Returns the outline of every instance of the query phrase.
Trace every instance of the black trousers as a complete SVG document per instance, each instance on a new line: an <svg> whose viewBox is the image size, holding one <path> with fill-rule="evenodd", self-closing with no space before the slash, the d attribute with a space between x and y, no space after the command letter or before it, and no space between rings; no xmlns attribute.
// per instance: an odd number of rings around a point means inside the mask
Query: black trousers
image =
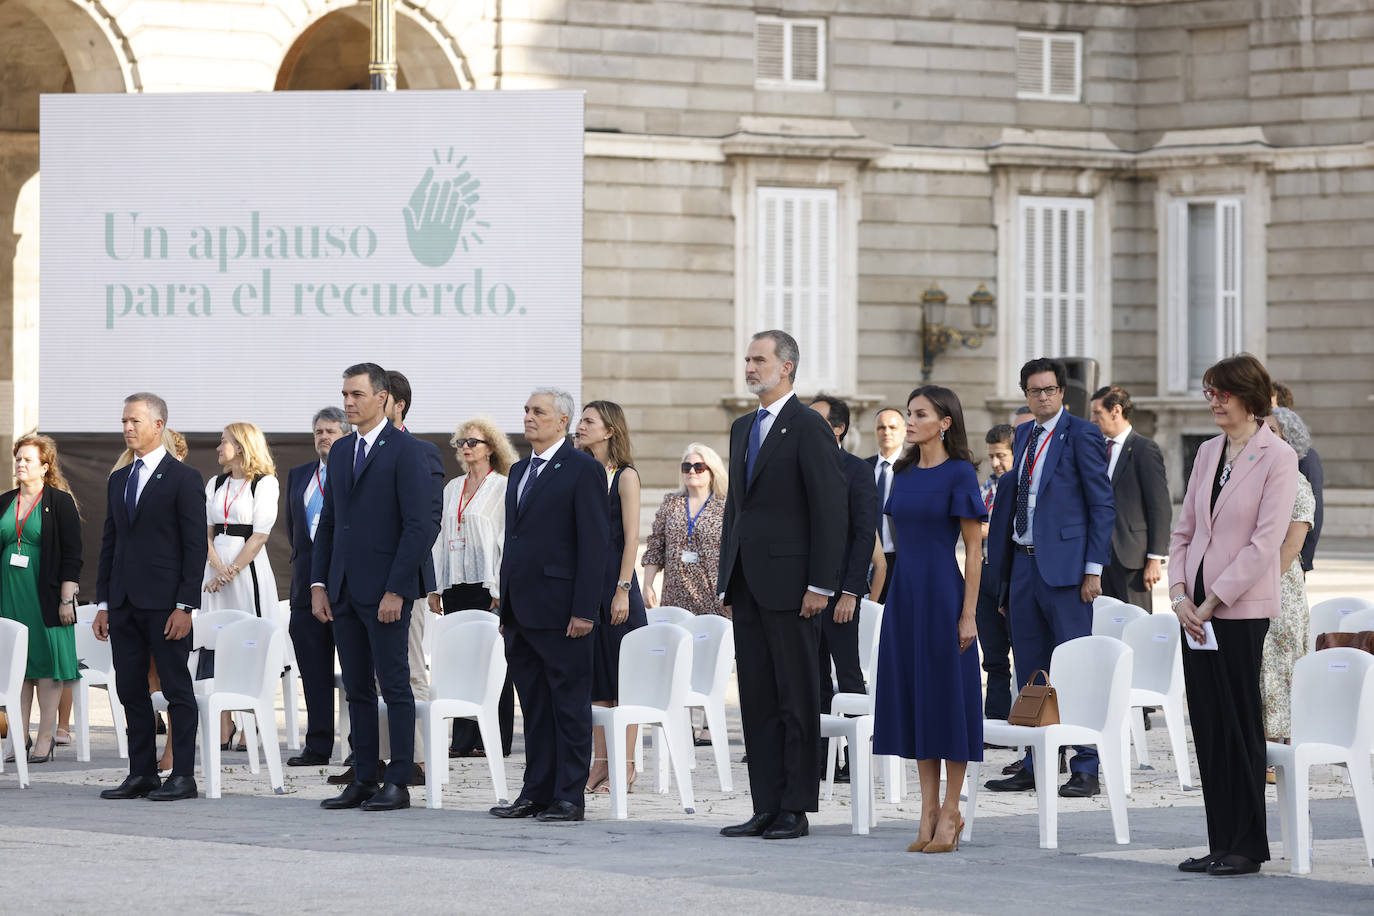
<svg viewBox="0 0 1374 916"><path fill-rule="evenodd" d="M314 616L310 607L291 607L289 626L289 632L295 652L298 672L307 711L306 749L330 757L333 752L335 729L335 697L334 674L335 644L333 624L319 621Z"/></svg>
<svg viewBox="0 0 1374 916"><path fill-rule="evenodd" d="M509 669L521 701L525 737L526 767L521 796L544 805L561 800L580 808L585 806L584 790L589 771L593 743L591 703L594 640L591 635L570 639L563 629L527 629L514 622L512 615L504 616L505 643Z"/></svg>
<svg viewBox="0 0 1374 916"><path fill-rule="evenodd" d="M447 614L467 609L484 608L491 603L491 595L482 583L454 585L444 591L441 596L443 611ZM504 757L512 753L514 716L514 690L512 678L508 669L498 704L498 718ZM465 755L476 749L484 749L476 721L469 719L455 719L452 723L452 733L450 749Z"/></svg>
<svg viewBox="0 0 1374 916"><path fill-rule="evenodd" d="M1195 651L1184 642L1182 649L1186 692L1202 784L1208 831L1209 852L1217 856L1236 855L1260 862L1270 859L1265 806L1265 742L1259 681L1263 646L1269 623L1267 619L1224 620L1212 618L1218 649L1214 651Z"/></svg>
<svg viewBox="0 0 1374 916"><path fill-rule="evenodd" d="M163 693L168 702L173 756L172 776L194 777L198 708L191 675L187 666L192 641L189 633L180 640L168 640L163 633L172 611L139 609L126 605L108 610L109 631L117 694L126 712L130 775L156 778L158 774L154 712L148 688L149 659L156 662Z"/></svg>
<svg viewBox="0 0 1374 916"><path fill-rule="evenodd" d="M896 552L888 553L884 553L887 567L886 574L879 596L878 603L885 604L895 569L896 559Z"/></svg>
<svg viewBox="0 0 1374 916"><path fill-rule="evenodd" d="M1153 610L1151 591L1144 587L1143 576L1143 568L1137 569L1124 566L1114 556L1111 562L1103 568L1102 583L1103 594L1142 608L1150 614Z"/></svg>
<svg viewBox="0 0 1374 916"><path fill-rule="evenodd" d="M334 632L348 705L357 781L366 783L385 782L406 786L413 776L415 716L414 696L410 684L408 635L413 601L403 600L400 620L389 623L379 622L377 606L353 602L345 584L339 601L333 604ZM377 684L387 704L391 757L384 775L376 772L379 755L379 720L377 702Z"/></svg>
<svg viewBox="0 0 1374 916"><path fill-rule="evenodd" d="M984 565L976 609L976 623L979 645L983 654L982 667L986 675L986 686L984 716L990 719L1005 719L1009 713L1012 701L1011 634L1007 618L1000 613L997 606L998 586L995 575Z"/></svg>
<svg viewBox="0 0 1374 916"><path fill-rule="evenodd" d="M736 571L729 588L736 645L738 688L754 813L818 810L819 775L818 764L820 697L817 669L821 624L818 616L805 620L797 609L772 609L759 607L742 574Z"/></svg>
<svg viewBox="0 0 1374 916"><path fill-rule="evenodd" d="M859 658L859 621L860 609L856 606L853 618L846 624L837 624L834 619L834 609L840 595L838 595L831 599L821 617L821 627L818 643L819 698L821 711L829 712L836 685L841 693L865 693L866 689ZM834 666L834 680L831 675L832 661Z"/></svg>

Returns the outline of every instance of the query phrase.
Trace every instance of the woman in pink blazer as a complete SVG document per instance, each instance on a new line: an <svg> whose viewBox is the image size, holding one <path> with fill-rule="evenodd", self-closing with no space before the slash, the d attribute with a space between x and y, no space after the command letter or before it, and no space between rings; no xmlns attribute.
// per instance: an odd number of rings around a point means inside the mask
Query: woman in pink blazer
<svg viewBox="0 0 1374 916"><path fill-rule="evenodd" d="M1298 476L1296 453L1262 423L1269 410L1272 387L1268 373L1255 357L1242 354L1218 362L1203 375L1204 395L1223 434L1204 442L1197 454L1170 549L1169 569L1171 604L1187 634L1200 641L1209 622L1215 651L1183 645L1183 662L1189 709L1203 787L1209 838L1209 855L1180 862L1179 870L1224 876L1256 873L1269 854L1265 815L1265 745L1260 688L1262 648L1270 620L1280 614L1279 551L1292 511Z"/></svg>

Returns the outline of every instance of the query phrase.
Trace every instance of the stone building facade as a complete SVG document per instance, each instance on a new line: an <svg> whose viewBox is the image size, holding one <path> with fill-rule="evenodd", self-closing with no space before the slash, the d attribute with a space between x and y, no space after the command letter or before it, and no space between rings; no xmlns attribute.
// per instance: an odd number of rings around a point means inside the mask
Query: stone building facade
<svg viewBox="0 0 1374 916"><path fill-rule="evenodd" d="M1374 7L1364 0L928 0L397 0L400 83L404 90L574 88L586 91L584 394L624 403L649 485L671 486L680 447L693 438L723 446L729 421L746 405L740 358L751 331L782 323L803 342L800 389L835 392L864 407L856 451L871 452L871 407L899 403L921 378L921 293L936 283L950 296L946 324L970 332L969 296L983 283L997 298L994 321L977 347L954 346L936 359L931 379L958 390L975 434L1017 404L1016 370L1027 355L1089 356L1142 406L1140 425L1162 441L1178 497L1189 449L1214 429L1198 393L1199 367L1240 348L1255 353L1293 389L1325 460L1331 532L1374 534L1374 423ZM327 0L0 0L0 340L0 434L25 431L41 418L36 384L38 95L44 92L267 91L366 87L368 7Z"/></svg>

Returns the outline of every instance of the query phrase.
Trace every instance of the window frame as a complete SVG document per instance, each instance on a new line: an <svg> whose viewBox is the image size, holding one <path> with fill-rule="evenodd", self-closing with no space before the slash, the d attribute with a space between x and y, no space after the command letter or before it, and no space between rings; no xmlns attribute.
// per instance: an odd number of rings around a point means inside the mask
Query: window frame
<svg viewBox="0 0 1374 916"><path fill-rule="evenodd" d="M1041 70L1040 91L1016 90L1016 99L1078 103L1082 101L1083 87L1083 32L1070 31L1017 30L1016 37L1017 72L1020 68L1020 46L1023 39L1032 39L1041 43ZM1074 91L1070 94L1052 92L1051 59L1050 49L1053 40L1071 40L1074 47Z"/></svg>
<svg viewBox="0 0 1374 916"><path fill-rule="evenodd" d="M1021 194L1016 197L1015 212L1017 246L1015 255L1013 287L1015 291L1016 313L1012 334L1018 344L1012 360L1018 368L1027 360L1039 357L1084 357L1097 359L1101 365L1107 362L1098 351L1097 325L1098 283L1095 247L1097 200L1093 197L1073 197ZM1068 297L1083 296L1082 326L1076 335L1081 341L1081 353L1059 352L1057 345L1051 346L1061 335L1057 334L1058 314L1043 314L1046 299L1060 294L1051 289L1046 293L1043 281L1033 290L1028 290L1029 270L1034 269L1039 277L1039 265L1032 265L1028 256L1025 229L1027 210L1032 207L1038 210L1053 208L1054 212L1082 213L1081 260L1083 282L1081 292L1067 291ZM1042 314L1037 320L1034 334L1027 333L1030 304L1027 297L1033 297ZM1043 263L1044 240L1042 236L1034 257ZM1059 264L1056 278L1071 268L1066 264Z"/></svg>
<svg viewBox="0 0 1374 916"><path fill-rule="evenodd" d="M1242 194L1171 197L1167 205L1166 247L1167 255L1166 284L1166 306L1168 311L1167 390L1170 394L1195 394L1201 391L1201 379L1188 378L1190 357L1188 271L1188 215L1190 207L1201 204L1211 204L1217 212L1216 252L1217 276L1215 293L1217 306L1216 325L1217 351L1210 361L1214 362L1245 349L1246 317L1246 261L1245 200ZM1228 211L1234 214L1234 234L1230 252L1234 289L1229 288L1226 266L1227 262L1225 218Z"/></svg>
<svg viewBox="0 0 1374 916"><path fill-rule="evenodd" d="M823 18L807 18L766 15L755 16L754 49L755 88L819 92L826 91L827 39L827 21ZM783 75L780 79L759 76L759 26L765 23L777 23L783 26ZM793 64L793 32L797 25L817 27L817 80L799 80L792 77Z"/></svg>

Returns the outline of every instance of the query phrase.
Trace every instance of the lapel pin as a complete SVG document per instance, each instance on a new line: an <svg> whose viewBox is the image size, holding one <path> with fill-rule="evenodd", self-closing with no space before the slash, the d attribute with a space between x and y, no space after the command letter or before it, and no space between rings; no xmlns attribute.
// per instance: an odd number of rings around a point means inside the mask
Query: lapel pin
<svg viewBox="0 0 1374 916"><path fill-rule="evenodd" d="M159 473L155 475L156 477L156 479L161 479L163 474Z"/></svg>
<svg viewBox="0 0 1374 916"><path fill-rule="evenodd" d="M386 440L382 439L384 440L379 440L378 445L384 445Z"/></svg>
<svg viewBox="0 0 1374 916"><path fill-rule="evenodd" d="M1251 461L1255 460L1256 456L1252 453L1249 457L1250 462Z"/></svg>
<svg viewBox="0 0 1374 916"><path fill-rule="evenodd" d="M554 466L555 471L561 467L561 463L555 463Z"/></svg>
<svg viewBox="0 0 1374 916"><path fill-rule="evenodd" d="M781 429L780 433L782 434L786 434L788 430L785 427Z"/></svg>

